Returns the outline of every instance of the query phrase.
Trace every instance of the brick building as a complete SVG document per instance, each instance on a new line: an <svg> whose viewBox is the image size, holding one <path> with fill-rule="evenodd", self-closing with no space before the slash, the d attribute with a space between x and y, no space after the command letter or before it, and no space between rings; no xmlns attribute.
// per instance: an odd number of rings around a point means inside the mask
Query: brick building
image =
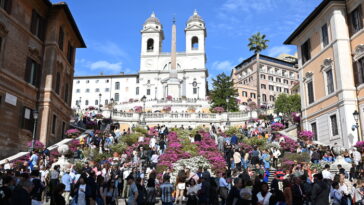
<svg viewBox="0 0 364 205"><path fill-rule="evenodd" d="M259 54L259 63L257 55L254 55L243 61L233 69L231 76L234 82L234 86L238 91L240 101L245 105L250 100L256 103L260 94L260 105L264 105L271 108L277 96L282 93L292 94L291 88L292 88L294 84L298 82L298 74L295 60L287 61ZM257 72L258 64L260 68L259 72ZM260 76L259 82L258 80L258 76Z"/></svg>
<svg viewBox="0 0 364 205"><path fill-rule="evenodd" d="M36 138L49 145L60 140L68 126L72 111L70 106L71 100L74 69L75 48L85 48L85 44L69 9L66 3L53 4L47 0L0 0L0 119L0 156L7 156L25 150L27 142L31 141L34 126L36 129ZM35 110L39 112L38 122L35 127L33 115Z"/></svg>
<svg viewBox="0 0 364 205"><path fill-rule="evenodd" d="M332 144L337 143L349 148L359 140L362 140L362 129L364 125L364 29L363 25L364 23L363 11L364 7L364 0L324 0L297 28L288 38L284 44L296 45L298 51L301 101L302 109L302 122L304 129L311 130L316 134L315 139L325 144ZM360 114L358 119L354 116L354 112Z"/></svg>

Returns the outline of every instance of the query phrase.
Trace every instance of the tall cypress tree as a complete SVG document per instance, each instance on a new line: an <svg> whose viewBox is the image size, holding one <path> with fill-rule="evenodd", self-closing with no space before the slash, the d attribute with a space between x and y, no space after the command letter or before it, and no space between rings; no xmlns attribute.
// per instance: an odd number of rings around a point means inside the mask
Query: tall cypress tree
<svg viewBox="0 0 364 205"><path fill-rule="evenodd" d="M211 100L212 103L211 108L212 109L216 107L222 107L226 110L224 111L234 112L239 111L239 108L237 102L236 97L238 97L238 91L233 86L234 84L230 77L228 76L224 73L223 73L216 76L216 79L212 79L213 83L212 84L213 88L210 92L210 96ZM225 100L228 99L228 102Z"/></svg>

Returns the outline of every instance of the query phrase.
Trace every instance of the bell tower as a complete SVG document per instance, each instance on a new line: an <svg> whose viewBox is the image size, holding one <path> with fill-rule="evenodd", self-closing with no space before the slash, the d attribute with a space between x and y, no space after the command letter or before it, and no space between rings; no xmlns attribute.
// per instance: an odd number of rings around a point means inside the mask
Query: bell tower
<svg viewBox="0 0 364 205"><path fill-rule="evenodd" d="M141 31L142 38L140 39L142 40L141 45L141 55L158 55L162 50L162 42L164 39L164 35L163 28L158 18L156 17L154 12L153 12L150 17L146 20Z"/></svg>
<svg viewBox="0 0 364 205"><path fill-rule="evenodd" d="M186 24L185 32L186 36L186 53L205 53L205 46L206 30L204 21L198 14L197 10L195 10L193 14L188 20Z"/></svg>

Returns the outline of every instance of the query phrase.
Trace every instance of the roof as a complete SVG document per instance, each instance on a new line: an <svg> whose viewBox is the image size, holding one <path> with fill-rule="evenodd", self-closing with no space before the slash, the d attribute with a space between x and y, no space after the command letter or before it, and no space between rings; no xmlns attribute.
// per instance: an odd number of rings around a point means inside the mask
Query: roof
<svg viewBox="0 0 364 205"><path fill-rule="evenodd" d="M195 10L193 15L189 17L188 22L187 20L187 24L193 21L196 21L204 23L204 21L201 17L201 16L198 15L197 10Z"/></svg>
<svg viewBox="0 0 364 205"><path fill-rule="evenodd" d="M276 63L287 66L292 67L294 67L296 63L293 63L289 62L279 59L260 54L260 60L270 61L271 62ZM251 62L252 61L256 59L256 54L253 55L247 59L246 59L236 66L234 67L236 68L240 67Z"/></svg>
<svg viewBox="0 0 364 205"><path fill-rule="evenodd" d="M294 39L314 20L322 11L329 3L334 2L345 2L345 0L323 0L305 20L301 23L299 27L297 27L293 33L285 40L284 44L288 45L291 44Z"/></svg>
<svg viewBox="0 0 364 205"><path fill-rule="evenodd" d="M153 23L156 24L161 25L161 24L158 18L156 17L154 12L152 12L151 16L145 21L144 25L149 23Z"/></svg>
<svg viewBox="0 0 364 205"><path fill-rule="evenodd" d="M59 2L59 3L52 4L53 9L54 8L57 8L64 9L65 12L73 29L81 44L80 48L86 48L86 45L80 32L75 21L69 8L67 4L68 3L63 2Z"/></svg>
<svg viewBox="0 0 364 205"><path fill-rule="evenodd" d="M82 76L74 76L74 79L81 79L96 78L108 78L123 77L137 77L140 75L136 74L118 74L114 75L98 75Z"/></svg>

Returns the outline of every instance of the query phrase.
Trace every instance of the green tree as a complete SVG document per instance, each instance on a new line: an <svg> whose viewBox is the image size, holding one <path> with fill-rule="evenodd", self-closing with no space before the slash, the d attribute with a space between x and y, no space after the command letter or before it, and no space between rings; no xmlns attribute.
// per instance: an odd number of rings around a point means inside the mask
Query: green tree
<svg viewBox="0 0 364 205"><path fill-rule="evenodd" d="M257 68L258 68L256 74L257 72L257 104L259 108L261 104L260 101L261 97L260 86L260 61L259 63L260 55L261 51L266 50L264 49L268 48L268 44L266 44L270 41L267 39L266 40L266 35L259 32L257 33L252 35L248 40L249 40L249 45L248 43L249 50L254 52L256 54Z"/></svg>
<svg viewBox="0 0 364 205"><path fill-rule="evenodd" d="M239 110L239 109L236 98L238 95L238 91L233 86L234 84L230 77L228 76L224 73L217 75L216 79L212 79L213 83L212 84L213 88L210 92L210 97L212 102L211 109L215 108L216 107L222 107L226 110L233 112L235 112Z"/></svg>
<svg viewBox="0 0 364 205"><path fill-rule="evenodd" d="M256 32L258 33L252 35L249 39L249 45L248 43L249 50L254 52L255 54L259 54L264 50L269 47L268 46L267 42L268 44L269 40L267 38L266 40L266 35L259 32Z"/></svg>
<svg viewBox="0 0 364 205"><path fill-rule="evenodd" d="M292 112L299 112L301 108L301 102L300 95L296 94L294 95L280 94L277 98L275 102L275 112L277 113L281 113L288 117L290 116Z"/></svg>

